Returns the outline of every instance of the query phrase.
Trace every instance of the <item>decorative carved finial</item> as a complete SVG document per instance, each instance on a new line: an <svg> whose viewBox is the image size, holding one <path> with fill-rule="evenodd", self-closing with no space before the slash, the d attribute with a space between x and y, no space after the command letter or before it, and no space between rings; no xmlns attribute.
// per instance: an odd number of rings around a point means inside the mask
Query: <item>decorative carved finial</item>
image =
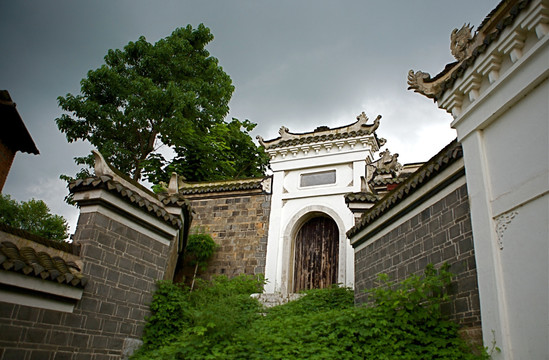
<svg viewBox="0 0 549 360"><path fill-rule="evenodd" d="M431 77L429 73L424 72L420 71L415 72L409 69L407 81L408 85L408 90L413 90L430 98L434 98L440 85L436 84L430 83Z"/></svg>
<svg viewBox="0 0 549 360"><path fill-rule="evenodd" d="M398 158L399 154L397 153L391 155L389 149L387 149L380 153L381 158L377 161L377 168L380 170L384 170L389 172L393 172L398 175L403 166L398 162Z"/></svg>
<svg viewBox="0 0 549 360"><path fill-rule="evenodd" d="M367 125L366 122L370 119L366 116L365 112L362 112L361 114L357 116L358 123L359 123L361 128L366 128L366 131L368 135L373 133L378 128L380 124L380 120L382 116L380 115L377 116L373 124Z"/></svg>
<svg viewBox="0 0 549 360"><path fill-rule="evenodd" d="M384 138L380 138L378 139L379 145L380 147L384 146L386 144L387 140Z"/></svg>
<svg viewBox="0 0 549 360"><path fill-rule="evenodd" d="M378 115L374 121L375 122L371 125L362 124L363 127L368 127L367 132L368 130L368 134L371 134L375 132L378 128L380 124L381 115Z"/></svg>
<svg viewBox="0 0 549 360"><path fill-rule="evenodd" d="M178 188L178 177L177 173L173 172L172 172L168 187L167 191L170 195L175 194L177 194L179 189Z"/></svg>
<svg viewBox="0 0 549 360"><path fill-rule="evenodd" d="M366 115L364 111L361 114L356 117L356 119L360 122L364 124L368 121L368 117Z"/></svg>
<svg viewBox="0 0 549 360"><path fill-rule="evenodd" d="M272 177L266 177L261 183L262 189L265 193L270 194L271 194L272 182Z"/></svg>
<svg viewBox="0 0 549 360"><path fill-rule="evenodd" d="M287 127L283 126L281 126L280 130L279 128L279 133L282 139L286 139L290 137L289 130Z"/></svg>
<svg viewBox="0 0 549 360"><path fill-rule="evenodd" d="M450 47L452 55L460 62L464 60L467 56L467 49L473 38L472 32L473 28L469 24L465 24L458 30L457 28L452 31L451 36L451 42Z"/></svg>
<svg viewBox="0 0 549 360"><path fill-rule="evenodd" d="M262 136L258 135L257 134L256 138L262 147L263 146L265 149L266 147L266 145Z"/></svg>
<svg viewBox="0 0 549 360"><path fill-rule="evenodd" d="M94 149L92 153L94 157L94 171L96 176L111 175L112 175L112 171L109 167L106 161L99 151L98 151Z"/></svg>
<svg viewBox="0 0 549 360"><path fill-rule="evenodd" d="M172 173L167 190L167 191L170 195L179 193L179 189L184 187L186 178L182 175L178 175L177 173L173 172Z"/></svg>

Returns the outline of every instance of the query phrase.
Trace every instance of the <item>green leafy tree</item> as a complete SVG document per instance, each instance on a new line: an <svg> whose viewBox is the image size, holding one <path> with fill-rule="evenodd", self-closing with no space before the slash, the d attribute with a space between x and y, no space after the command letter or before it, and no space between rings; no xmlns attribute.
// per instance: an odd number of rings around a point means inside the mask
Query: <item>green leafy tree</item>
<svg viewBox="0 0 549 360"><path fill-rule="evenodd" d="M178 155L165 169L165 173L171 174L173 172L184 175L186 179L190 181L235 179L249 177L259 177L264 175L269 159L262 147L257 147L248 133L253 130L256 125L248 120L241 121L233 118L231 122L215 124L210 130L210 137L220 140L215 142L204 142L199 139L188 146L176 146L175 150ZM166 177L162 174L163 178L150 177L155 183Z"/></svg>
<svg viewBox="0 0 549 360"><path fill-rule="evenodd" d="M212 257L218 246L215 242L210 235L202 233L198 233L189 235L187 244L185 250L185 254L190 258L190 264L195 266L191 287L191 291L193 289L196 277L198 273L199 268L203 268L207 265L207 261Z"/></svg>
<svg viewBox="0 0 549 360"><path fill-rule="evenodd" d="M177 171L191 181L253 176L263 172L267 163L263 149L254 145L248 133L256 125L246 120L242 122L236 119L229 123L223 121L229 110L228 104L234 89L231 79L204 47L214 39L208 28L201 24L195 29L191 26L176 29L171 35L151 45L143 36L125 46L123 50L109 50L104 59L106 63L96 70L90 70L81 83L81 94L58 97L59 106L67 113L56 119L58 127L66 136L68 141L87 140L100 151L111 164L137 181L146 176L151 182L168 181L171 171ZM167 161L159 150L163 146L171 147L177 154L172 161ZM92 156L74 158L77 164L92 165ZM241 167L240 159L247 159L250 163Z"/></svg>
<svg viewBox="0 0 549 360"><path fill-rule="evenodd" d="M28 201L17 202L8 195L4 195L0 194L0 221L15 228L21 229L48 239L62 241L68 237L68 225L66 220L60 215L51 214L47 205L41 200L32 199Z"/></svg>

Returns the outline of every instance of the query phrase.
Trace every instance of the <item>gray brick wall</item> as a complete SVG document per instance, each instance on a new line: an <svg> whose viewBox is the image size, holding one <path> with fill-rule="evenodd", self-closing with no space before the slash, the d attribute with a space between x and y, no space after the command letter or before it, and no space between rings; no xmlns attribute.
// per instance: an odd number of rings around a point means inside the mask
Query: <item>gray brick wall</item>
<svg viewBox="0 0 549 360"><path fill-rule="evenodd" d="M208 278L214 275L224 274L230 277L241 274L255 275L265 273L266 252L271 195L267 195L258 190L257 192L233 192L222 194L210 194L187 196L195 213L191 226L191 233L196 227L211 235L214 240L219 246L218 250L208 264L207 270L201 277ZM193 273L187 268L186 275L189 276Z"/></svg>
<svg viewBox="0 0 549 360"><path fill-rule="evenodd" d="M375 287L378 274L385 273L393 280L400 281L412 274L422 273L427 264L431 263L438 267L446 262L450 265L450 269L456 276L453 286L453 299L443 310L463 326L466 336L474 339L481 339L480 312L476 267L467 190L465 184L433 205L423 209L420 213L393 229L388 233L355 253L355 297L358 304L367 300L364 290Z"/></svg>
<svg viewBox="0 0 549 360"><path fill-rule="evenodd" d="M5 360L13 359L22 360L47 359L94 360L120 359L125 339L139 339L142 334L156 280L163 278L170 247L99 213L85 213L80 216L74 241L82 245L81 254L84 264L83 273L89 280L81 300L77 302L73 314L0 302L0 359Z"/></svg>

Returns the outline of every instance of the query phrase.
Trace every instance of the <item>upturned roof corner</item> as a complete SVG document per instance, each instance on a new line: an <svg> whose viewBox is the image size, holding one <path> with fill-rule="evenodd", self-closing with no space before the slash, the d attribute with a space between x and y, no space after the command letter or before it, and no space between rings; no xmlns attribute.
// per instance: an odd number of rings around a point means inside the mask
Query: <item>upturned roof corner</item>
<svg viewBox="0 0 549 360"><path fill-rule="evenodd" d="M441 107L447 108L447 106L439 104L446 91L452 88L457 80L464 76L467 70L475 65L476 60L481 57L506 29L512 26L518 14L530 4L533 0L502 0L491 13L487 15L475 32L470 24L465 24L459 29L454 29L450 36L450 50L456 61L446 65L442 71L432 78L428 72L409 70L407 77L408 90L412 90L434 100ZM466 89L468 92L476 90L475 85ZM544 19L538 21L544 24ZM488 73L492 70L484 72Z"/></svg>

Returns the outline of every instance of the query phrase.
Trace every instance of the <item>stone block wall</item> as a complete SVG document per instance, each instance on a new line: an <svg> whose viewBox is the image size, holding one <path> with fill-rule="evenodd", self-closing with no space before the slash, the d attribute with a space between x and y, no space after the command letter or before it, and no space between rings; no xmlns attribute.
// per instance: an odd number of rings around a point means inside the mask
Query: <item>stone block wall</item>
<svg viewBox="0 0 549 360"><path fill-rule="evenodd" d="M423 209L416 215L396 226L389 232L355 253L355 298L358 303L366 301L367 297L363 290L375 287L378 274L385 273L389 275L391 280L401 281L410 275L422 273L428 263L432 263L438 268L444 263L450 264L450 271L456 275L452 289L454 298L443 310L464 327L465 336L478 340L482 339L477 275L468 198L466 185L462 185L435 203Z"/></svg>
<svg viewBox="0 0 549 360"><path fill-rule="evenodd" d="M191 232L198 230L210 234L219 247L213 257L209 262L206 272L201 275L205 278L209 278L213 275L219 275L223 274L231 277L241 274L255 275L265 273L268 226L271 196L260 190L234 191L222 193L209 194L185 195L191 204L194 214L191 226ZM186 274L189 275L188 268Z"/></svg>
<svg viewBox="0 0 549 360"><path fill-rule="evenodd" d="M162 278L165 270L169 246L162 243L100 213L85 213L80 215L74 241L81 246L81 257L84 261L82 272L89 280L86 286L81 300L77 302L73 312L69 313L0 302L0 360L14 359L20 360L43 359L53 360L60 359L114 359L120 359L123 351L139 343L141 337L156 281Z"/></svg>
<svg viewBox="0 0 549 360"><path fill-rule="evenodd" d="M60 276L51 278L36 276L32 272L21 273L22 267L11 269L12 273L8 274L7 269L0 268L1 278L19 298L25 296L33 298L25 306L0 292L0 360L33 360L37 359L54 360L105 360L126 359L139 346L157 281L174 275L167 270L173 250L189 231L190 208L176 192L156 195L110 168L99 153L95 152L95 176L70 182L69 188L81 211L71 248L79 249L79 260L57 253L62 259L78 262L79 276L85 280L79 288L79 296L70 298L71 306L48 306L42 298L48 298L50 303L55 301L66 305L67 300L60 296L66 294L59 289L69 287ZM33 261L19 258L10 250L2 250L12 261L26 262L30 270ZM20 277L10 283L5 279L10 275ZM48 267L46 273L53 276L55 269ZM25 245L36 251L43 251L32 245ZM35 287L25 286L30 280Z"/></svg>

